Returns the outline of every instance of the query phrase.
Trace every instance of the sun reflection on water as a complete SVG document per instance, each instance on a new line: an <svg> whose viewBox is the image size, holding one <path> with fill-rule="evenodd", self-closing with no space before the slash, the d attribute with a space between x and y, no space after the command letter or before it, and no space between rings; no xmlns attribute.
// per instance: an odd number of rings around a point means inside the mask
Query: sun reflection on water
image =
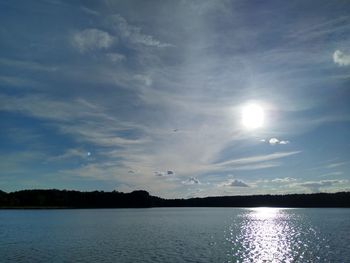
<svg viewBox="0 0 350 263"><path fill-rule="evenodd" d="M255 208L253 209L247 209L247 213L245 213L242 219L240 230L237 236L237 229L229 231L231 236L227 239L234 244L231 252L234 260L233 262L293 262L293 253L290 241L296 233L295 229L290 222L288 213L286 213L284 209L276 208Z"/></svg>

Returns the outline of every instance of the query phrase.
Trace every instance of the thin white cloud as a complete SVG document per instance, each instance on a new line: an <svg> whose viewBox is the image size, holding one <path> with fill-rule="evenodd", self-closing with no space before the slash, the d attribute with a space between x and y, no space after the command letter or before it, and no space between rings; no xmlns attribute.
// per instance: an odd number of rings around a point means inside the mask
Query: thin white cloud
<svg viewBox="0 0 350 263"><path fill-rule="evenodd" d="M41 119L49 120L63 133L73 135L76 140L83 141L87 141L99 146L129 146L144 143L146 139L129 138L118 136L118 132L136 128L133 124L121 121L105 113L103 109L83 99L79 99L68 101L63 101L53 100L43 96L37 96L15 97L0 95L0 110L19 112L31 116Z"/></svg>
<svg viewBox="0 0 350 263"><path fill-rule="evenodd" d="M140 27L135 26L128 23L125 18L120 15L114 15L108 19L110 20L110 21L113 27L123 39L126 39L135 44L141 44L147 46L159 47L159 48L172 46L171 44L165 43L162 42L154 38L153 36L142 33L142 31Z"/></svg>
<svg viewBox="0 0 350 263"><path fill-rule="evenodd" d="M63 160L72 158L76 158L76 157L84 159L88 158L91 156L91 152L82 150L80 149L70 149L60 155L49 158L50 161L59 160Z"/></svg>
<svg viewBox="0 0 350 263"><path fill-rule="evenodd" d="M319 181L312 181L300 183L293 184L293 186L300 186L308 189L315 192L319 192L321 188L326 188L334 186L334 185L346 183L349 182L346 180L323 180Z"/></svg>
<svg viewBox="0 0 350 263"><path fill-rule="evenodd" d="M24 88L31 87L38 87L42 86L41 83L28 79L23 78L16 76L17 77L11 76L6 76L0 75L0 84L4 84L9 86L20 87L26 87Z"/></svg>
<svg viewBox="0 0 350 263"><path fill-rule="evenodd" d="M336 176L344 174L344 172L340 171L336 171L334 172L326 173L319 176L321 177Z"/></svg>
<svg viewBox="0 0 350 263"><path fill-rule="evenodd" d="M266 169L280 166L282 164L278 162L262 162L264 163L259 163L246 165L234 167L231 167L232 170L242 170L246 171L251 170L255 170Z"/></svg>
<svg viewBox="0 0 350 263"><path fill-rule="evenodd" d="M4 58L0 58L0 64L4 65L8 67L12 67L24 69L37 71L41 71L54 72L58 70L58 67L57 67L50 65L46 65L39 63L31 61L21 60L17 60Z"/></svg>
<svg viewBox="0 0 350 263"><path fill-rule="evenodd" d="M106 56L110 61L114 62L118 62L122 61L126 59L125 55L118 53L107 53Z"/></svg>
<svg viewBox="0 0 350 263"><path fill-rule="evenodd" d="M332 163L327 165L326 168L330 169L335 168L342 166L346 164L346 162L338 162L336 163Z"/></svg>
<svg viewBox="0 0 350 263"><path fill-rule="evenodd" d="M294 155L301 153L301 151L291 151L289 152L278 152L271 154L264 155L260 155L242 158L231 160L219 163L216 164L219 166L223 166L238 165L249 164L259 162L269 161L286 157Z"/></svg>
<svg viewBox="0 0 350 263"><path fill-rule="evenodd" d="M101 49L106 49L110 47L116 39L112 37L109 33L98 29L92 28L90 29L86 29L75 33L72 37L72 42L73 46L83 53L89 51L91 51Z"/></svg>
<svg viewBox="0 0 350 263"><path fill-rule="evenodd" d="M87 14L95 16L99 16L100 14L100 13L96 11L91 9L84 6L81 6L81 10Z"/></svg>
<svg viewBox="0 0 350 263"><path fill-rule="evenodd" d="M278 183L288 183L295 182L297 179L289 177L284 177L286 178L276 178L271 180L271 182Z"/></svg>
<svg viewBox="0 0 350 263"><path fill-rule="evenodd" d="M350 65L350 55L348 55L339 50L336 50L333 54L333 59L334 63L339 65L340 66L346 66Z"/></svg>

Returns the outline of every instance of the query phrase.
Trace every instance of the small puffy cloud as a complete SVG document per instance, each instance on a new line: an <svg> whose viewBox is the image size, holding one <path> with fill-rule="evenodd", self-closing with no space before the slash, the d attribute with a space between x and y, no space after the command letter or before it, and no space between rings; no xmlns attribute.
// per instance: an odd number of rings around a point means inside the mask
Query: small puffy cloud
<svg viewBox="0 0 350 263"><path fill-rule="evenodd" d="M268 140L269 144L272 145L280 144L284 145L289 143L289 141L285 140L280 140L276 138L272 138Z"/></svg>
<svg viewBox="0 0 350 263"><path fill-rule="evenodd" d="M168 170L167 173L167 175L175 175L175 172L170 170Z"/></svg>
<svg viewBox="0 0 350 263"><path fill-rule="evenodd" d="M153 173L157 176L163 177L161 176L174 176L175 174L175 172L171 170L167 170L169 171L157 171Z"/></svg>
<svg viewBox="0 0 350 263"><path fill-rule="evenodd" d="M240 180L234 179L229 185L229 186L236 187L249 187L249 185L248 185L242 181Z"/></svg>
<svg viewBox="0 0 350 263"><path fill-rule="evenodd" d="M345 54L341 51L340 50L336 50L333 54L333 59L334 63L339 65L340 66L346 66L350 65L350 55Z"/></svg>
<svg viewBox="0 0 350 263"><path fill-rule="evenodd" d="M280 141L276 138L271 138L269 141L270 144L278 144L279 142Z"/></svg>
<svg viewBox="0 0 350 263"><path fill-rule="evenodd" d="M218 184L219 187L248 187L250 186L241 180L237 179L231 179L227 181L222 183Z"/></svg>
<svg viewBox="0 0 350 263"><path fill-rule="evenodd" d="M289 144L290 142L289 141L285 141L283 140L278 143L280 144Z"/></svg>
<svg viewBox="0 0 350 263"><path fill-rule="evenodd" d="M89 51L101 49L106 49L108 48L112 45L115 40L110 34L104 31L97 29L91 28L93 29L86 29L75 33L72 38L72 42L73 46L83 53Z"/></svg>
<svg viewBox="0 0 350 263"><path fill-rule="evenodd" d="M163 172L157 171L153 173L157 176L165 176L165 173Z"/></svg>
<svg viewBox="0 0 350 263"><path fill-rule="evenodd" d="M186 185L200 184L200 180L199 182L198 178L194 177L191 177L189 178L186 180L181 182Z"/></svg>

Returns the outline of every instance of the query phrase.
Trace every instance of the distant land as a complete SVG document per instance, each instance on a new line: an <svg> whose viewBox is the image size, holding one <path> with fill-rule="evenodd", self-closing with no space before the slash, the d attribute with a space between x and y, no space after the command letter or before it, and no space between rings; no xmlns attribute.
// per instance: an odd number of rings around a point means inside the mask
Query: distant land
<svg viewBox="0 0 350 263"><path fill-rule="evenodd" d="M98 191L86 192L50 189L51 190L25 190L8 193L0 190L0 208L141 208L164 207L266 207L350 207L350 192L326 193L300 194L276 195L227 196L222 196L198 198L180 199L165 199L151 195L146 191L140 190L129 193L125 193L114 191L110 192Z"/></svg>

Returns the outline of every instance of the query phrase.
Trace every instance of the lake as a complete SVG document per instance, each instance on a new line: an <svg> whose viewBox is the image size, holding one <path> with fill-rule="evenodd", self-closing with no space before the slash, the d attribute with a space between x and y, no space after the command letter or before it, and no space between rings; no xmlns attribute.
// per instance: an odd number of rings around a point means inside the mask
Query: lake
<svg viewBox="0 0 350 263"><path fill-rule="evenodd" d="M92 209L62 210L0 210L0 262L6 262L350 262L350 209L295 209L273 208L154 208L150 209Z"/></svg>

